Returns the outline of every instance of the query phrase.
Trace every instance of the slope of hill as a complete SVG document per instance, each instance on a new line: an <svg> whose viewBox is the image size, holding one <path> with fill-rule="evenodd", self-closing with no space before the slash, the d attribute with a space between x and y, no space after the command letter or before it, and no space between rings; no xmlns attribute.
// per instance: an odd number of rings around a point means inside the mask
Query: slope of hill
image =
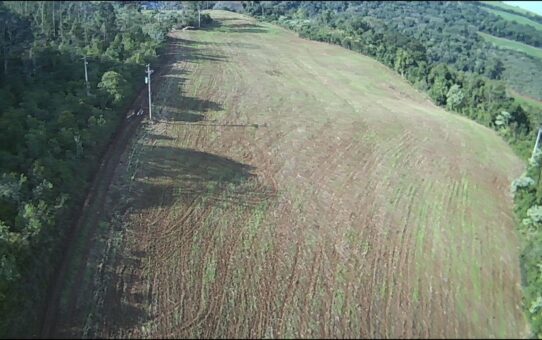
<svg viewBox="0 0 542 340"><path fill-rule="evenodd" d="M66 280L52 334L61 336L124 337L512 337L525 336L526 325L520 306L521 297L518 249L508 183L522 171L522 163L492 130L438 108L387 67L367 57L332 45L304 40L283 29L241 15L213 10L211 15L220 22L212 29L173 32L170 47L173 62L155 82L155 123L142 126L135 141L123 153L99 214L90 227L93 232L86 237L87 257Z"/></svg>
<svg viewBox="0 0 542 340"><path fill-rule="evenodd" d="M495 8L511 13L518 15L530 17L537 17L541 19L542 21L542 17L538 14L520 7L507 4L500 1L480 1L480 2Z"/></svg>
<svg viewBox="0 0 542 340"><path fill-rule="evenodd" d="M542 79L542 62L535 60L524 63L515 62L517 52L503 53L478 35L478 31L498 37L516 41L534 47L542 47L542 33L531 26L513 22L489 11L487 5L475 2L369 2L285 2L263 5L265 16L277 20L282 16L293 17L302 27L305 19L317 26L328 26L332 29L358 32L360 36L367 35L367 43L371 44L376 39L366 32L368 27L375 26L375 31L379 34L396 36L387 43L398 47L409 46L409 40L420 46L413 48L420 53L426 53L425 61L431 65L443 63L457 70L481 75L493 79L503 79L508 87L518 92L542 100L541 84L538 80L524 84L517 80L529 76L533 73L535 79ZM248 11L256 15L260 15L262 6L254 4ZM507 68L514 71L506 72Z"/></svg>
<svg viewBox="0 0 542 340"><path fill-rule="evenodd" d="M484 38L495 44L515 51L515 52L494 51L489 54L495 55L503 62L505 69L501 78L507 82L508 88L521 95L517 97L520 102L522 95L532 97L542 101L542 62L535 54L539 55L540 46L537 48L533 46L524 45L525 41L520 41L510 40L510 37L499 37L486 34ZM524 9L497 1L482 1L483 9L492 13L500 17L510 23L518 23L534 29L532 33L538 32L537 35L542 36L542 16ZM500 25L501 29L506 25L502 22ZM495 36L495 32L484 32L491 33ZM501 39L509 38L505 40Z"/></svg>
<svg viewBox="0 0 542 340"><path fill-rule="evenodd" d="M509 49L515 51L521 52L533 58L538 59L542 61L542 49L538 48L515 41L497 37L481 32L478 33L485 39L490 42L495 46L500 48Z"/></svg>
<svg viewBox="0 0 542 340"><path fill-rule="evenodd" d="M541 30L542 30L542 24L539 23L525 17L521 15L511 13L495 9L485 7L487 8L483 8L491 13L498 15L506 20L518 22L518 23L528 25L536 29Z"/></svg>

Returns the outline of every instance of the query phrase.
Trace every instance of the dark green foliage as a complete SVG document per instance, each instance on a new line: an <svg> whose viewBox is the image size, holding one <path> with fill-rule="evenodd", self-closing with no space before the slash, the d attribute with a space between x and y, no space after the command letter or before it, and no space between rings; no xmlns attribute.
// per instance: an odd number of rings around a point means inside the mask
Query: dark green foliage
<svg viewBox="0 0 542 340"><path fill-rule="evenodd" d="M542 119L539 112L530 107L523 107L506 94L505 82L499 80L506 72L500 54L489 48L475 32L479 30L538 46L542 43L542 35L517 23L508 23L494 15L487 13L473 4L445 2L296 2L289 1L264 3L254 1L245 3L245 9L251 14L297 31L301 37L337 44L373 57L393 69L420 89L426 91L436 104L447 108L494 129L525 159L530 156L532 145ZM525 307L531 323L533 336L542 338L542 208L541 153L530 165L526 174L512 184L515 197L515 209L521 223L519 228L523 236L524 244L521 260ZM518 82L513 83L514 87L522 85Z"/></svg>
<svg viewBox="0 0 542 340"><path fill-rule="evenodd" d="M541 171L542 153L539 152L529 163L526 173L520 178L514 181L512 185L512 190L514 191L515 209L517 214L520 219L519 229L524 243L521 258L522 281L524 289L524 303L532 328L533 336L540 338L542 334L542 218L542 190Z"/></svg>
<svg viewBox="0 0 542 340"><path fill-rule="evenodd" d="M24 337L38 335L39 324L46 302L47 289L61 256L61 246L78 209L84 199L87 186L112 135L124 117L124 109L143 84L144 64L155 61L170 29L181 21L194 21L194 17L186 17L177 13L142 12L134 4L119 2L35 2L0 2L0 149L0 316L0 336L5 337ZM82 56L87 55L91 96L86 96Z"/></svg>

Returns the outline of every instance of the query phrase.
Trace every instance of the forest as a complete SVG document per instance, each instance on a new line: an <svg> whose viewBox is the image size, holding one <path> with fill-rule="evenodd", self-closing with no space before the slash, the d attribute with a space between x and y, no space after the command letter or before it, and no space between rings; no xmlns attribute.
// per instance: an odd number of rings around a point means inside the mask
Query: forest
<svg viewBox="0 0 542 340"><path fill-rule="evenodd" d="M9 337L35 334L43 313L48 286L61 257L63 241L85 197L86 190L99 163L100 158L124 116L124 110L144 84L145 64L156 62L163 48L167 33L175 26L197 25L196 7L192 6L182 14L141 10L139 2L110 2L26 1L22 2L0 2L0 57L2 68L0 75L0 155L0 313L0 335ZM87 58L89 94L85 85L83 57Z"/></svg>
<svg viewBox="0 0 542 340"><path fill-rule="evenodd" d="M393 69L417 88L427 93L435 103L493 129L525 160L529 160L542 118L536 107L524 105L507 93L507 86L516 85L502 79L505 68L502 59L476 32L480 31L516 40L535 46L540 46L541 33L528 26L515 22L508 22L499 16L483 11L483 3L441 2L359 2L354 1L322 2L304 2L284 1L270 2L245 2L245 10L252 15L266 21L270 21L297 32L301 37L336 44L372 57ZM523 248L520 260L524 293L523 305L531 323L533 336L542 337L542 277L540 273L542 262L542 187L540 182L542 157L540 153L531 158L526 173L512 183L511 190L514 195L518 229L522 237ZM539 72L541 68L529 69L527 65L516 65L524 73Z"/></svg>

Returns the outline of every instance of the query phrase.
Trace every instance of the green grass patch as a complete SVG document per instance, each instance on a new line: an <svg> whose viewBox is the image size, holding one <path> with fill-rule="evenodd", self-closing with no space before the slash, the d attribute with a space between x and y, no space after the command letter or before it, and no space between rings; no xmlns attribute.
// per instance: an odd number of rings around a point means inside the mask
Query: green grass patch
<svg viewBox="0 0 542 340"><path fill-rule="evenodd" d="M514 97L514 99L518 102L523 106L527 106L541 111L542 113L542 101L536 99L521 95L521 94L513 90L510 90L510 95Z"/></svg>
<svg viewBox="0 0 542 340"><path fill-rule="evenodd" d="M482 36L485 40L491 43L498 48L502 48L517 51L525 54L534 58L542 60L542 49L518 42L511 40L497 37L481 32L477 33Z"/></svg>
<svg viewBox="0 0 542 340"><path fill-rule="evenodd" d="M522 24L530 26L538 30L542 30L542 24L538 23L527 18L521 15L518 15L507 12L502 11L485 7L481 7L485 10L491 13L499 16L506 20L510 21L514 21L520 24Z"/></svg>
<svg viewBox="0 0 542 340"><path fill-rule="evenodd" d="M510 5L499 1L480 1L483 3L499 9L511 10L521 15L539 15L536 13L516 6Z"/></svg>

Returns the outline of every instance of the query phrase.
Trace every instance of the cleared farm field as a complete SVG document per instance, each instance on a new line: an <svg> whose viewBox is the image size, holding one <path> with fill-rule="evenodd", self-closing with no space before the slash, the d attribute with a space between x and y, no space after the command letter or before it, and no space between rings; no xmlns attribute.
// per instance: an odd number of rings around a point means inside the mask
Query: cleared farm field
<svg viewBox="0 0 542 340"><path fill-rule="evenodd" d="M485 7L481 7L482 9L494 14L495 14L505 19L510 21L514 21L520 24L528 25L538 30L542 30L542 24L539 23L529 19L521 15L514 14L507 12L495 9L493 9Z"/></svg>
<svg viewBox="0 0 542 340"><path fill-rule="evenodd" d="M481 32L477 33L483 37L483 38L497 47L500 48L508 49L524 53L529 56L535 58L542 59L542 49L525 44L516 41L503 38L496 37L492 35Z"/></svg>
<svg viewBox="0 0 542 340"><path fill-rule="evenodd" d="M89 219L85 250L74 274L68 273L49 334L62 337L514 337L525 335L527 325L522 314L518 249L509 183L522 172L523 164L494 132L471 121L439 109L389 69L365 56L334 46L301 39L291 32L231 12L211 11L212 17L220 23L211 29L173 32L169 51L172 62L154 79L154 124L144 123L121 155L94 219Z"/></svg>
<svg viewBox="0 0 542 340"><path fill-rule="evenodd" d="M537 15L537 13L524 9L514 5L510 5L502 2L500 1L480 1L482 2L492 6L498 9L512 10L513 11L521 15Z"/></svg>

